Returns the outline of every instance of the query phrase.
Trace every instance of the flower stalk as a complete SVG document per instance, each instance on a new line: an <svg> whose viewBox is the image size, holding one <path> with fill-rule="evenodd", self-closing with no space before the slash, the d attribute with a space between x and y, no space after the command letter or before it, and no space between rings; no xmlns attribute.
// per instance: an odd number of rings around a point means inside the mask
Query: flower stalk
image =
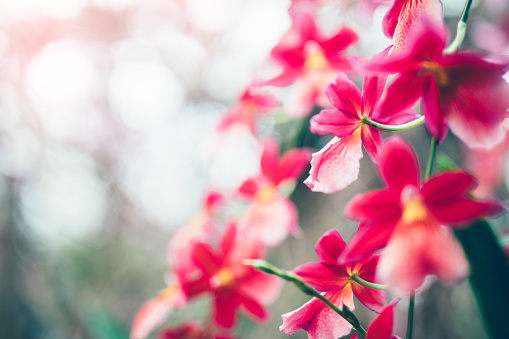
<svg viewBox="0 0 509 339"><path fill-rule="evenodd" d="M366 338L367 333L351 310L345 305L343 305L343 310L341 310L328 299L315 289L304 281L297 275L292 272L283 270L263 260L245 260L244 264L255 268L269 274L277 276L293 284L304 293L320 300L351 324L353 328L361 338Z"/></svg>
<svg viewBox="0 0 509 339"><path fill-rule="evenodd" d="M354 281L363 286L366 287L373 289L380 290L384 290L388 289L389 286L380 284L372 283L365 280L360 277L355 273L350 276L350 278L353 282Z"/></svg>
<svg viewBox="0 0 509 339"><path fill-rule="evenodd" d="M420 117L414 120L404 124L398 125L387 125L376 122L367 117L363 117L363 123L376 128L380 130L387 131L400 131L410 129L418 126L423 124L424 122L424 116L420 116Z"/></svg>

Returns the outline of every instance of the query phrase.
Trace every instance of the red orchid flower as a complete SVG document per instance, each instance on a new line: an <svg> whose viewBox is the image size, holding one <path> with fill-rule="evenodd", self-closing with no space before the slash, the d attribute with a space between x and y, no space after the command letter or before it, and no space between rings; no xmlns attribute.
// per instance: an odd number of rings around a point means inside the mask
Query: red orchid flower
<svg viewBox="0 0 509 339"><path fill-rule="evenodd" d="M386 36L393 39L393 42L396 50L404 50L408 48L408 36L411 25L419 18L425 17L434 22L441 25L443 21L442 4L440 0L395 0L392 6L386 14L383 20L383 31Z"/></svg>
<svg viewBox="0 0 509 339"><path fill-rule="evenodd" d="M331 103L336 109L324 110L311 118L311 131L320 135L331 134L335 136L323 149L312 156L310 175L304 183L314 191L332 193L343 189L357 179L359 174L359 161L363 156L361 144L365 147L372 160L376 163L377 159L377 148L382 144L382 139L377 129L364 123L363 119L372 115L375 106L382 95L386 82L387 76L368 74L364 78L362 95L358 87L341 72L334 82L327 87L326 93ZM392 115L390 123L399 124L415 119L417 115L413 110ZM375 62L387 56L390 48L372 57L370 63Z"/></svg>
<svg viewBox="0 0 509 339"><path fill-rule="evenodd" d="M502 77L509 68L509 62L498 62L490 61L475 52L462 51L452 54L444 54L446 31L429 20L422 19L415 22L409 35L409 49L395 54L383 61L372 64L370 69L391 73L395 72L399 73L387 89L385 97L381 101L379 108L374 117L382 122L393 114L411 107L422 97L422 107L426 126L434 138L441 141L446 137L448 125L454 134L470 147L482 147L489 148L502 141L505 134L502 124L509 106L509 85Z"/></svg>
<svg viewBox="0 0 509 339"><path fill-rule="evenodd" d="M399 300L397 300L392 302L384 308L382 312L378 315L368 327L366 339L399 339L399 337L390 335L393 331L394 315L394 310ZM354 334L351 339L358 339L357 334Z"/></svg>
<svg viewBox="0 0 509 339"><path fill-rule="evenodd" d="M396 136L387 140L380 152L378 171L387 188L355 196L346 208L345 214L349 218L361 221L361 226L351 241L350 247L343 255L342 260L347 262L368 256L375 251L387 246L388 250L382 254L377 270L377 278L404 293L413 291L422 284L427 275L434 274L447 283L456 283L468 274L468 265L461 248L449 229L441 225L454 227L463 226L482 216L494 216L504 209L499 202L490 200L474 200L467 194L476 184L476 178L460 170L442 172L421 184L419 166L416 156L410 144Z"/></svg>
<svg viewBox="0 0 509 339"><path fill-rule="evenodd" d="M269 112L274 108L281 105L280 104L277 99L273 96L269 94L257 94L253 92L253 87L249 86L241 95L236 106L226 113L219 124L218 130L223 131L235 124L241 124L246 125L253 134L255 134L255 123L258 116Z"/></svg>
<svg viewBox="0 0 509 339"><path fill-rule="evenodd" d="M314 17L313 11L302 9L308 6L298 6L290 11L292 19L292 25L289 30L271 52L272 58L284 68L279 75L263 83L264 85L279 86L287 86L296 82L295 92L290 95L291 99L286 105L287 114L295 118L299 118L307 116L316 104L322 107L328 106L327 99L323 93L324 89L334 78L337 71L352 71L353 65L349 58L343 54L346 49L358 40L357 34L351 29L345 26L341 27L335 34L329 37L324 37L318 29Z"/></svg>
<svg viewBox="0 0 509 339"><path fill-rule="evenodd" d="M375 311L381 311L385 302L385 293L380 290L371 289L363 286L352 280L351 276L355 274L367 281L374 282L374 277L379 255L360 261L342 265L338 263L338 259L348 247L337 230L332 230L325 233L317 243L316 249L320 262L308 263L297 267L293 272L300 276L303 280L319 291L341 309L345 305L354 310L353 294L368 308ZM301 329L305 330L310 338L334 339L349 334L352 326L320 300L314 298L295 311L282 315L283 323L279 329L286 335L292 335Z"/></svg>
<svg viewBox="0 0 509 339"><path fill-rule="evenodd" d="M230 223L224 233L217 250L208 243L195 243L191 252L196 265L201 268L201 277L191 285L183 284L183 290L192 295L192 290L199 286L205 286L205 290L214 296L214 318L217 325L224 328L232 328L236 322L236 314L239 309L243 309L248 314L259 320L264 320L268 318L268 311L264 308L276 299L283 285L283 281L277 277L268 275L243 264L245 259L260 259L264 258L266 250L264 246L258 242L237 236L235 223Z"/></svg>
<svg viewBox="0 0 509 339"><path fill-rule="evenodd" d="M259 176L246 180L239 189L240 194L252 200L239 223L240 232L247 237L260 240L267 245L272 246L279 244L287 237L289 233L295 234L299 232L297 210L292 201L277 190L288 182L294 182L303 173L309 162L310 154L309 150L297 149L291 150L279 157L279 146L275 140L269 140L264 143L264 148L261 159L261 172Z"/></svg>

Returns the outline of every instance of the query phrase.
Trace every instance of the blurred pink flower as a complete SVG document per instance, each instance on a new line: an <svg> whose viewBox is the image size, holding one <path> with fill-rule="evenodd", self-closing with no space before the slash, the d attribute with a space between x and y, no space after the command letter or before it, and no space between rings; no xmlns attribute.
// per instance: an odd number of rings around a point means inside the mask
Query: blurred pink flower
<svg viewBox="0 0 509 339"><path fill-rule="evenodd" d="M309 162L310 154L308 150L297 149L288 151L279 159L279 147L276 141L270 140L265 142L261 160L261 173L257 177L246 180L239 189L240 194L252 200L239 223L239 230L244 236L262 241L267 245L272 246L279 244L291 233L295 234L299 231L297 211L292 201L278 191L279 187L289 182L293 182L303 173Z"/></svg>
<svg viewBox="0 0 509 339"><path fill-rule="evenodd" d="M245 124L253 134L255 134L256 120L259 115L267 114L272 109L280 105L280 104L275 97L269 94L255 94L252 86L249 86L242 94L238 100L237 104L225 114L217 128L221 131L230 127L234 124Z"/></svg>
<svg viewBox="0 0 509 339"><path fill-rule="evenodd" d="M258 320L267 320L268 312L265 307L273 302L278 296L283 285L283 281L277 277L260 272L249 266L244 265L244 259L264 259L266 248L259 242L237 236L236 224L230 223L224 233L217 250L208 243L194 243L192 256L195 262L200 268L202 275L194 285L206 286L206 291L213 295L214 318L217 325L224 328L232 328L236 322L236 314L240 308ZM187 291L190 286L184 284L183 289Z"/></svg>
<svg viewBox="0 0 509 339"><path fill-rule="evenodd" d="M329 37L324 37L320 32L316 24L313 11L302 9L307 7L299 6L290 12L292 19L292 25L289 30L271 52L272 58L284 68L279 75L262 83L263 85L286 86L296 83L295 93L289 95L294 102L290 102L287 114L295 118L300 118L308 115L316 104L325 107L329 105L323 92L325 88L334 78L338 71L349 71L353 69L352 61L343 53L347 48L358 40L357 34L351 29L345 26L341 27L335 34Z"/></svg>
<svg viewBox="0 0 509 339"><path fill-rule="evenodd" d="M375 282L374 277L379 256L374 256L361 261L344 264L338 264L338 259L348 247L337 230L332 230L325 233L317 243L316 249L320 262L308 263L297 267L293 272L298 275L307 283L312 286L333 302L337 306L342 310L343 304L347 305L350 309L354 309L353 294L368 308L375 311L381 311L385 303L385 292L365 287L352 280L351 275L356 274L366 281ZM295 311L282 315L283 323L279 329L286 335L292 335L301 329L305 330L310 338L333 339L346 335L351 331L352 326L320 300L314 298Z"/></svg>
<svg viewBox="0 0 509 339"><path fill-rule="evenodd" d="M499 202L491 200L475 200L469 197L468 193L476 184L476 178L460 170L443 172L429 179L421 185L419 166L416 156L411 146L399 137L389 138L381 149L378 167L379 173L388 188L354 196L346 208L345 214L349 218L361 221L362 225L351 241L350 248L344 252L342 259L346 262L369 256L372 252L387 246L388 250L381 256L377 271L377 278L404 293L411 292L420 286L427 275L434 274L447 283L456 283L468 275L468 265L461 247L448 228L441 225L456 227L465 225L482 216L492 216L502 212L504 208Z"/></svg>

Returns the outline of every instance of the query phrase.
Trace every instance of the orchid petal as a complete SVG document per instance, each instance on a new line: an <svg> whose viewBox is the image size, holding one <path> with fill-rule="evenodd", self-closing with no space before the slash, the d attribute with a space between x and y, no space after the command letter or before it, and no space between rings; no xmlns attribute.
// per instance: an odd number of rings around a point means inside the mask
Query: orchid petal
<svg viewBox="0 0 509 339"><path fill-rule="evenodd" d="M420 171L416 154L411 145L403 139L397 136L393 136L386 141L379 154L379 165L378 167L381 177L389 188L391 189L401 190L408 185L419 187L420 175Z"/></svg>
<svg viewBox="0 0 509 339"><path fill-rule="evenodd" d="M425 125L430 133L439 143L443 141L447 134L447 126L445 120L445 115L440 105L439 91L437 83L434 77L427 77L427 83L424 89L422 105L422 110L425 117Z"/></svg>
<svg viewBox="0 0 509 339"><path fill-rule="evenodd" d="M333 229L324 233L315 246L315 250L321 262L331 264L337 264L338 259L341 254L347 247L345 242L338 231Z"/></svg>
<svg viewBox="0 0 509 339"><path fill-rule="evenodd" d="M314 262L316 263L306 263L294 269L293 272L302 278L307 283L316 289L320 292L337 292L343 289L348 282L349 276L345 270L335 264L334 265Z"/></svg>
<svg viewBox="0 0 509 339"><path fill-rule="evenodd" d="M310 121L310 128L313 133L322 135L331 134L340 138L345 138L351 135L359 128L361 121L357 113L340 110L322 110L319 114L312 117Z"/></svg>
<svg viewBox="0 0 509 339"><path fill-rule="evenodd" d="M342 255L339 259L339 262L348 263L371 256L375 251L386 246L387 243L391 237L396 225L394 222L377 222L358 231L353 237L350 242L349 247Z"/></svg>
<svg viewBox="0 0 509 339"><path fill-rule="evenodd" d="M359 89L344 73L340 73L336 78L327 88L326 93L332 105L339 110L359 114L361 107L361 93Z"/></svg>
<svg viewBox="0 0 509 339"><path fill-rule="evenodd" d="M396 221L401 217L402 210L399 193L389 190L377 190L362 194L355 195L345 208L345 217L355 220L361 220L366 219L375 220Z"/></svg>
<svg viewBox="0 0 509 339"><path fill-rule="evenodd" d="M321 150L312 155L310 175L304 182L313 191L328 193L336 192L343 189L356 180L359 174L359 162L363 155L359 136L355 134L347 138L341 139L335 137Z"/></svg>

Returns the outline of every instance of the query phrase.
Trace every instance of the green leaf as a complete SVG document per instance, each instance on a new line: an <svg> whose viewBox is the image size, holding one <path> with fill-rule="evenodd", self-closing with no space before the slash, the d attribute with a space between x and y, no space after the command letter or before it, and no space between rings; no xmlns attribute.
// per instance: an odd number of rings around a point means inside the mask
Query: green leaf
<svg viewBox="0 0 509 339"><path fill-rule="evenodd" d="M472 287L484 321L486 329L491 338L496 339L505 339L509 338L509 325L506 323L509 318L509 265L506 257L499 245L497 238L487 220L478 220L469 227L455 230L455 234L461 243L465 251L467 258L470 263L471 272L469 280Z"/></svg>

